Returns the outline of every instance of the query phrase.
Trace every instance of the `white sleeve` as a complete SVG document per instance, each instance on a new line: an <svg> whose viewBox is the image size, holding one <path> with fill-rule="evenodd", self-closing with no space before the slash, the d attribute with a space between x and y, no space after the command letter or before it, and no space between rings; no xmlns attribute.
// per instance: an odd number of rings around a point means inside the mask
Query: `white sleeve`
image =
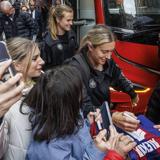
<svg viewBox="0 0 160 160"><path fill-rule="evenodd" d="M0 126L0 160L2 158L8 147L8 138L9 140L8 133L8 122L4 120L3 120Z"/></svg>

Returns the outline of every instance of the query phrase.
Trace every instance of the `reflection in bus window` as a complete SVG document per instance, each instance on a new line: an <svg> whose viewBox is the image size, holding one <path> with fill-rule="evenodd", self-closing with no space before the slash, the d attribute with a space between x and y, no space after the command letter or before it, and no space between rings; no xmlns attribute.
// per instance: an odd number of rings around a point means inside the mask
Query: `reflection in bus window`
<svg viewBox="0 0 160 160"><path fill-rule="evenodd" d="M105 16L106 20L106 24L110 25L112 27L116 28L121 28L129 30L133 30L135 32L146 31L149 29L156 29L156 31L151 33L152 32L145 33L145 38L143 39L143 43L151 43L157 40L160 29L158 31L158 28L160 28L160 0L103 0ZM136 37L136 41L137 41L141 42L140 38ZM151 42L147 41L151 40Z"/></svg>
<svg viewBox="0 0 160 160"><path fill-rule="evenodd" d="M125 14L129 14L133 16L135 16L136 12L136 10L135 1L133 0L124 0L122 7L124 8L124 10Z"/></svg>

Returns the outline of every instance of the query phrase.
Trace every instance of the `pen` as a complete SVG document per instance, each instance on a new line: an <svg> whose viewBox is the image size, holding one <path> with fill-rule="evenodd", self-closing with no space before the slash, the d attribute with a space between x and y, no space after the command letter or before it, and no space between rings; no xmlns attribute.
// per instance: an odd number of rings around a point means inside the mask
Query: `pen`
<svg viewBox="0 0 160 160"><path fill-rule="evenodd" d="M137 118L133 117L126 112L123 112L123 115L134 120L137 120Z"/></svg>

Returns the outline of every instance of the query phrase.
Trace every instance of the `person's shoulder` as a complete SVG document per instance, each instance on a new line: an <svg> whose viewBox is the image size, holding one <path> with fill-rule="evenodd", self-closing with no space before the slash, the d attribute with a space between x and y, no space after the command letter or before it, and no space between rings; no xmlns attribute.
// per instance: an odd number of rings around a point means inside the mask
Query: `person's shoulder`
<svg viewBox="0 0 160 160"><path fill-rule="evenodd" d="M44 36L43 38L45 43L49 46L51 47L52 45L52 47L58 43L59 43L59 40L57 39L54 40L52 37L50 32L48 31L47 31Z"/></svg>
<svg viewBox="0 0 160 160"><path fill-rule="evenodd" d="M5 115L6 116L12 113L15 113L19 108L21 101L20 99L19 101L18 101L12 105L8 111Z"/></svg>
<svg viewBox="0 0 160 160"><path fill-rule="evenodd" d="M30 156L35 158L32 159L36 159L38 157L43 157L43 159L49 160L52 156L52 159L62 159L64 160L66 158L66 154L69 155L74 153L71 153L73 146L74 142L75 143L73 139L72 140L72 136L73 135L61 138L55 138L50 140L48 144L46 140L41 143L38 142L34 140L32 141L28 150L27 156L30 157ZM53 152L48 152L51 151ZM36 147L36 151L35 149Z"/></svg>
<svg viewBox="0 0 160 160"><path fill-rule="evenodd" d="M81 53L77 53L77 54L70 58L66 60L65 60L64 64L69 64L74 66L78 66L81 65L80 62L81 60L79 59L82 59L82 54Z"/></svg>
<svg viewBox="0 0 160 160"><path fill-rule="evenodd" d="M10 107L10 109L6 112L4 116L4 120L8 122L11 121L12 117L17 116L19 115L17 115L17 111L19 107L19 105L21 100L18 101Z"/></svg>
<svg viewBox="0 0 160 160"><path fill-rule="evenodd" d="M27 19L31 18L31 17L30 13L24 12L20 12L18 15L18 17L21 17L26 19L29 18Z"/></svg>
<svg viewBox="0 0 160 160"><path fill-rule="evenodd" d="M18 101L14 104L13 104L5 115L5 119L6 117L7 119L13 117L23 116L21 112L20 113L20 108L22 101L22 99L21 99ZM28 106L23 106L22 112L23 111L24 113L28 113L30 110Z"/></svg>

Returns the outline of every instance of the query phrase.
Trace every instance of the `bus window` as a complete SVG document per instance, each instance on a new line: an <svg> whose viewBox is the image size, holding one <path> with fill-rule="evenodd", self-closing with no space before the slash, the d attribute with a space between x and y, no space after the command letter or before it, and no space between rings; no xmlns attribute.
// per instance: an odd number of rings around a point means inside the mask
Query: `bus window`
<svg viewBox="0 0 160 160"><path fill-rule="evenodd" d="M160 0L103 0L104 7L105 19L107 25L111 26L117 35L118 39L126 41L136 42L139 43L156 45L158 40L158 36L160 32Z"/></svg>

